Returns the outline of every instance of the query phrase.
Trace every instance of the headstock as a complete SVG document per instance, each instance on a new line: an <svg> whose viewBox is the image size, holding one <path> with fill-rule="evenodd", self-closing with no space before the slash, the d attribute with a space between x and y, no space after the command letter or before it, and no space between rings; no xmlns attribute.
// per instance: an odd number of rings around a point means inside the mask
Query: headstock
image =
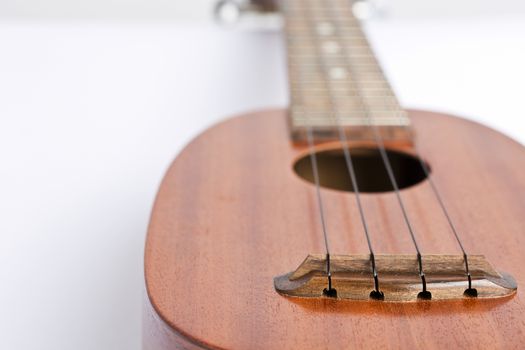
<svg viewBox="0 0 525 350"><path fill-rule="evenodd" d="M229 25L234 24L238 24L247 20L264 26L270 23L270 27L275 25L275 23L280 23L280 19L274 20L280 18L279 11L279 5L277 0L218 0L214 9L214 14L215 18L219 23ZM348 0L348 6L351 6L354 14L358 19L364 20L376 16L384 15L385 10L384 3L380 0Z"/></svg>

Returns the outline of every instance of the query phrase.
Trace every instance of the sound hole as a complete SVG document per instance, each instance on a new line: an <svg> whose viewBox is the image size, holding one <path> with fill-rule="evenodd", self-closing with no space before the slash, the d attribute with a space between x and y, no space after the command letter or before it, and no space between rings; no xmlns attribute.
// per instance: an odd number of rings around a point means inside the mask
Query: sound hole
<svg viewBox="0 0 525 350"><path fill-rule="evenodd" d="M360 192L374 193L379 192L388 192L394 190L379 151L371 148L352 148L351 153L357 181ZM320 182L320 186L332 189L352 192L354 191L345 159L343 150L329 150L316 153ZM426 176L419 159L409 154L391 150L386 150L396 180L400 189L408 188L425 180ZM298 160L294 166L295 172L302 178L314 184L314 179L310 156L306 155Z"/></svg>

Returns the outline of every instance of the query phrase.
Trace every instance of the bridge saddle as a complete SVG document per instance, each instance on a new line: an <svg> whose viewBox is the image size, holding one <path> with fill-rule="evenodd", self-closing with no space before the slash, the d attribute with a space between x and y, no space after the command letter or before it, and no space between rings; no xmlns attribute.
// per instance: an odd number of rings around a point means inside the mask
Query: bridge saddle
<svg viewBox="0 0 525 350"><path fill-rule="evenodd" d="M463 255L422 255L423 268L426 279L426 287L430 294L432 300L451 300L471 297L484 298L499 298L512 295L516 292L517 286L513 277L508 274L497 272L482 255L468 255L468 263L473 287L469 290ZM376 270L379 282L379 289L382 293L382 300L396 302L417 301L422 289L417 257L413 255L375 255ZM331 295L341 299L360 300L374 299L374 279L369 255L332 255L330 259L331 281L334 291ZM325 255L309 255L296 270L274 278L275 291L283 295L293 297L320 298L326 297L327 275L326 271L327 263Z"/></svg>

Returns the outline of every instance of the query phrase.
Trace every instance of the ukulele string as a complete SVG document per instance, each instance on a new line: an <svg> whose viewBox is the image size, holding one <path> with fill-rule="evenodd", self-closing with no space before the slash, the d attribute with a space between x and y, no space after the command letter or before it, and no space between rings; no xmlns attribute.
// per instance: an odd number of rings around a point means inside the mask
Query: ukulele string
<svg viewBox="0 0 525 350"><path fill-rule="evenodd" d="M317 157L315 151L315 143L313 129L310 118L307 118L306 128L306 132L309 156L313 174L316 194L319 211L319 215L325 247L327 283L327 288L322 292L327 295L334 295L332 285L331 262L329 245L328 232L326 225L325 213L324 208L323 199L320 188L320 180L318 168ZM282 7L285 14L289 11L287 2L283 0ZM303 83L302 74L298 74L301 85Z"/></svg>
<svg viewBox="0 0 525 350"><path fill-rule="evenodd" d="M320 219L322 228L326 253L326 270L328 282L327 292L332 291L331 266L330 259L330 254L326 224L323 201L320 189L320 184L317 161L317 157L315 153L315 146L313 133L312 126L308 124L307 133L307 137L309 148L309 153L315 185L316 191L316 195L319 208Z"/></svg>
<svg viewBox="0 0 525 350"><path fill-rule="evenodd" d="M377 298L382 298L384 294L380 291L379 284L379 279L376 267L375 258L375 254L373 249L368 226L366 218L361 200L360 193L348 139L340 118L340 112L330 81L325 78L329 76L328 68L319 49L318 34L313 29L313 21L311 17L311 13L309 8L305 5L305 15L311 31L312 38L317 41L316 48L318 52L317 58L318 64L321 68L324 74L324 81L328 94L330 108L333 114L338 131L339 140L342 146L346 165L355 196L355 198L369 251L373 279L374 281L374 289L371 295Z"/></svg>
<svg viewBox="0 0 525 350"><path fill-rule="evenodd" d="M467 278L468 285L467 294L477 293L472 287L472 280L469 268L468 255L461 240L459 233L445 205L441 195L426 164L421 156L416 142L414 142L414 152L419 161L422 170L429 183L434 196L439 205L444 216L459 246L463 256L465 268L465 274ZM380 147L381 156L383 161L388 160L383 141L377 129L377 127L374 123L374 137L377 143L378 135L381 140L382 147ZM420 272L422 272L422 266L421 255L414 237L413 230L409 228L412 238L418 254L418 263L420 268ZM391 181L396 179L392 175L391 165L385 163ZM402 203L400 204L403 210L403 214L406 216L406 212ZM396 195L400 198L398 191L396 189ZM407 130L409 125L404 125Z"/></svg>
<svg viewBox="0 0 525 350"><path fill-rule="evenodd" d="M426 163L422 159L416 142L414 142L414 150L416 155L419 160L422 169L430 185L432 191L448 223L448 224L452 231L461 250L464 259L465 269L465 273L467 278L468 284L468 288L465 292L470 295L475 295L477 294L476 290L472 288L472 280L471 275L469 269L468 259L468 255L460 238L459 233L456 228L454 223L445 205L441 195L435 183Z"/></svg>
<svg viewBox="0 0 525 350"><path fill-rule="evenodd" d="M394 190L395 195L403 216L404 221L406 225L417 254L418 268L422 284L422 297L428 297L425 274L423 268L422 257L419 246L402 197L400 193L398 184L394 174L393 169L386 150L383 139L373 118L370 114L367 104L365 103L361 94L359 79L355 79L354 82L357 88L356 93L360 98L363 103L363 112L366 118L368 126L371 127L376 145L377 145L390 182ZM333 6L327 6L330 10L332 19L334 20L335 28L336 32L341 32L338 17L335 13ZM342 45L346 58L350 59L346 45ZM351 76L356 76L351 63L348 66Z"/></svg>
<svg viewBox="0 0 525 350"><path fill-rule="evenodd" d="M441 195L426 164L421 156L416 142L414 142L414 153L418 159L425 176L428 180L432 192L440 207L443 214L447 221L450 228L453 233L462 253L464 261L465 269L468 285L467 294L475 295L476 291L472 287L472 280L469 268L468 255L461 240L460 236L445 205ZM382 159L386 166L390 180L395 187L397 187L390 162L388 160L388 156L385 150L384 143L377 129L377 125L374 124L374 136L376 143L379 138L381 146L380 149ZM399 191L396 188L396 195L399 201L413 241L418 255L418 263L422 279L423 283L423 291L426 290L424 275L422 268L422 264L421 255L413 231L410 226L405 209L400 197ZM369 114L367 120L370 121ZM404 128L408 129L407 124Z"/></svg>

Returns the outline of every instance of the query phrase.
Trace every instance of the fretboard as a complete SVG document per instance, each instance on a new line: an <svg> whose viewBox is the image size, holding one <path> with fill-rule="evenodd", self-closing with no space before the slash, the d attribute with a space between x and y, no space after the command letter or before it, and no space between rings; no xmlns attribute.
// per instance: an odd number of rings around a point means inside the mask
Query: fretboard
<svg viewBox="0 0 525 350"><path fill-rule="evenodd" d="M352 13L351 0L283 0L283 12L285 19L285 34L288 51L289 80L291 93L290 120L292 135L295 140L300 140L305 138L307 128L311 127L317 139L337 139L339 127L343 128L350 140L372 140L372 127L375 125L386 141L411 141L408 116L400 106L371 49L358 21Z"/></svg>

